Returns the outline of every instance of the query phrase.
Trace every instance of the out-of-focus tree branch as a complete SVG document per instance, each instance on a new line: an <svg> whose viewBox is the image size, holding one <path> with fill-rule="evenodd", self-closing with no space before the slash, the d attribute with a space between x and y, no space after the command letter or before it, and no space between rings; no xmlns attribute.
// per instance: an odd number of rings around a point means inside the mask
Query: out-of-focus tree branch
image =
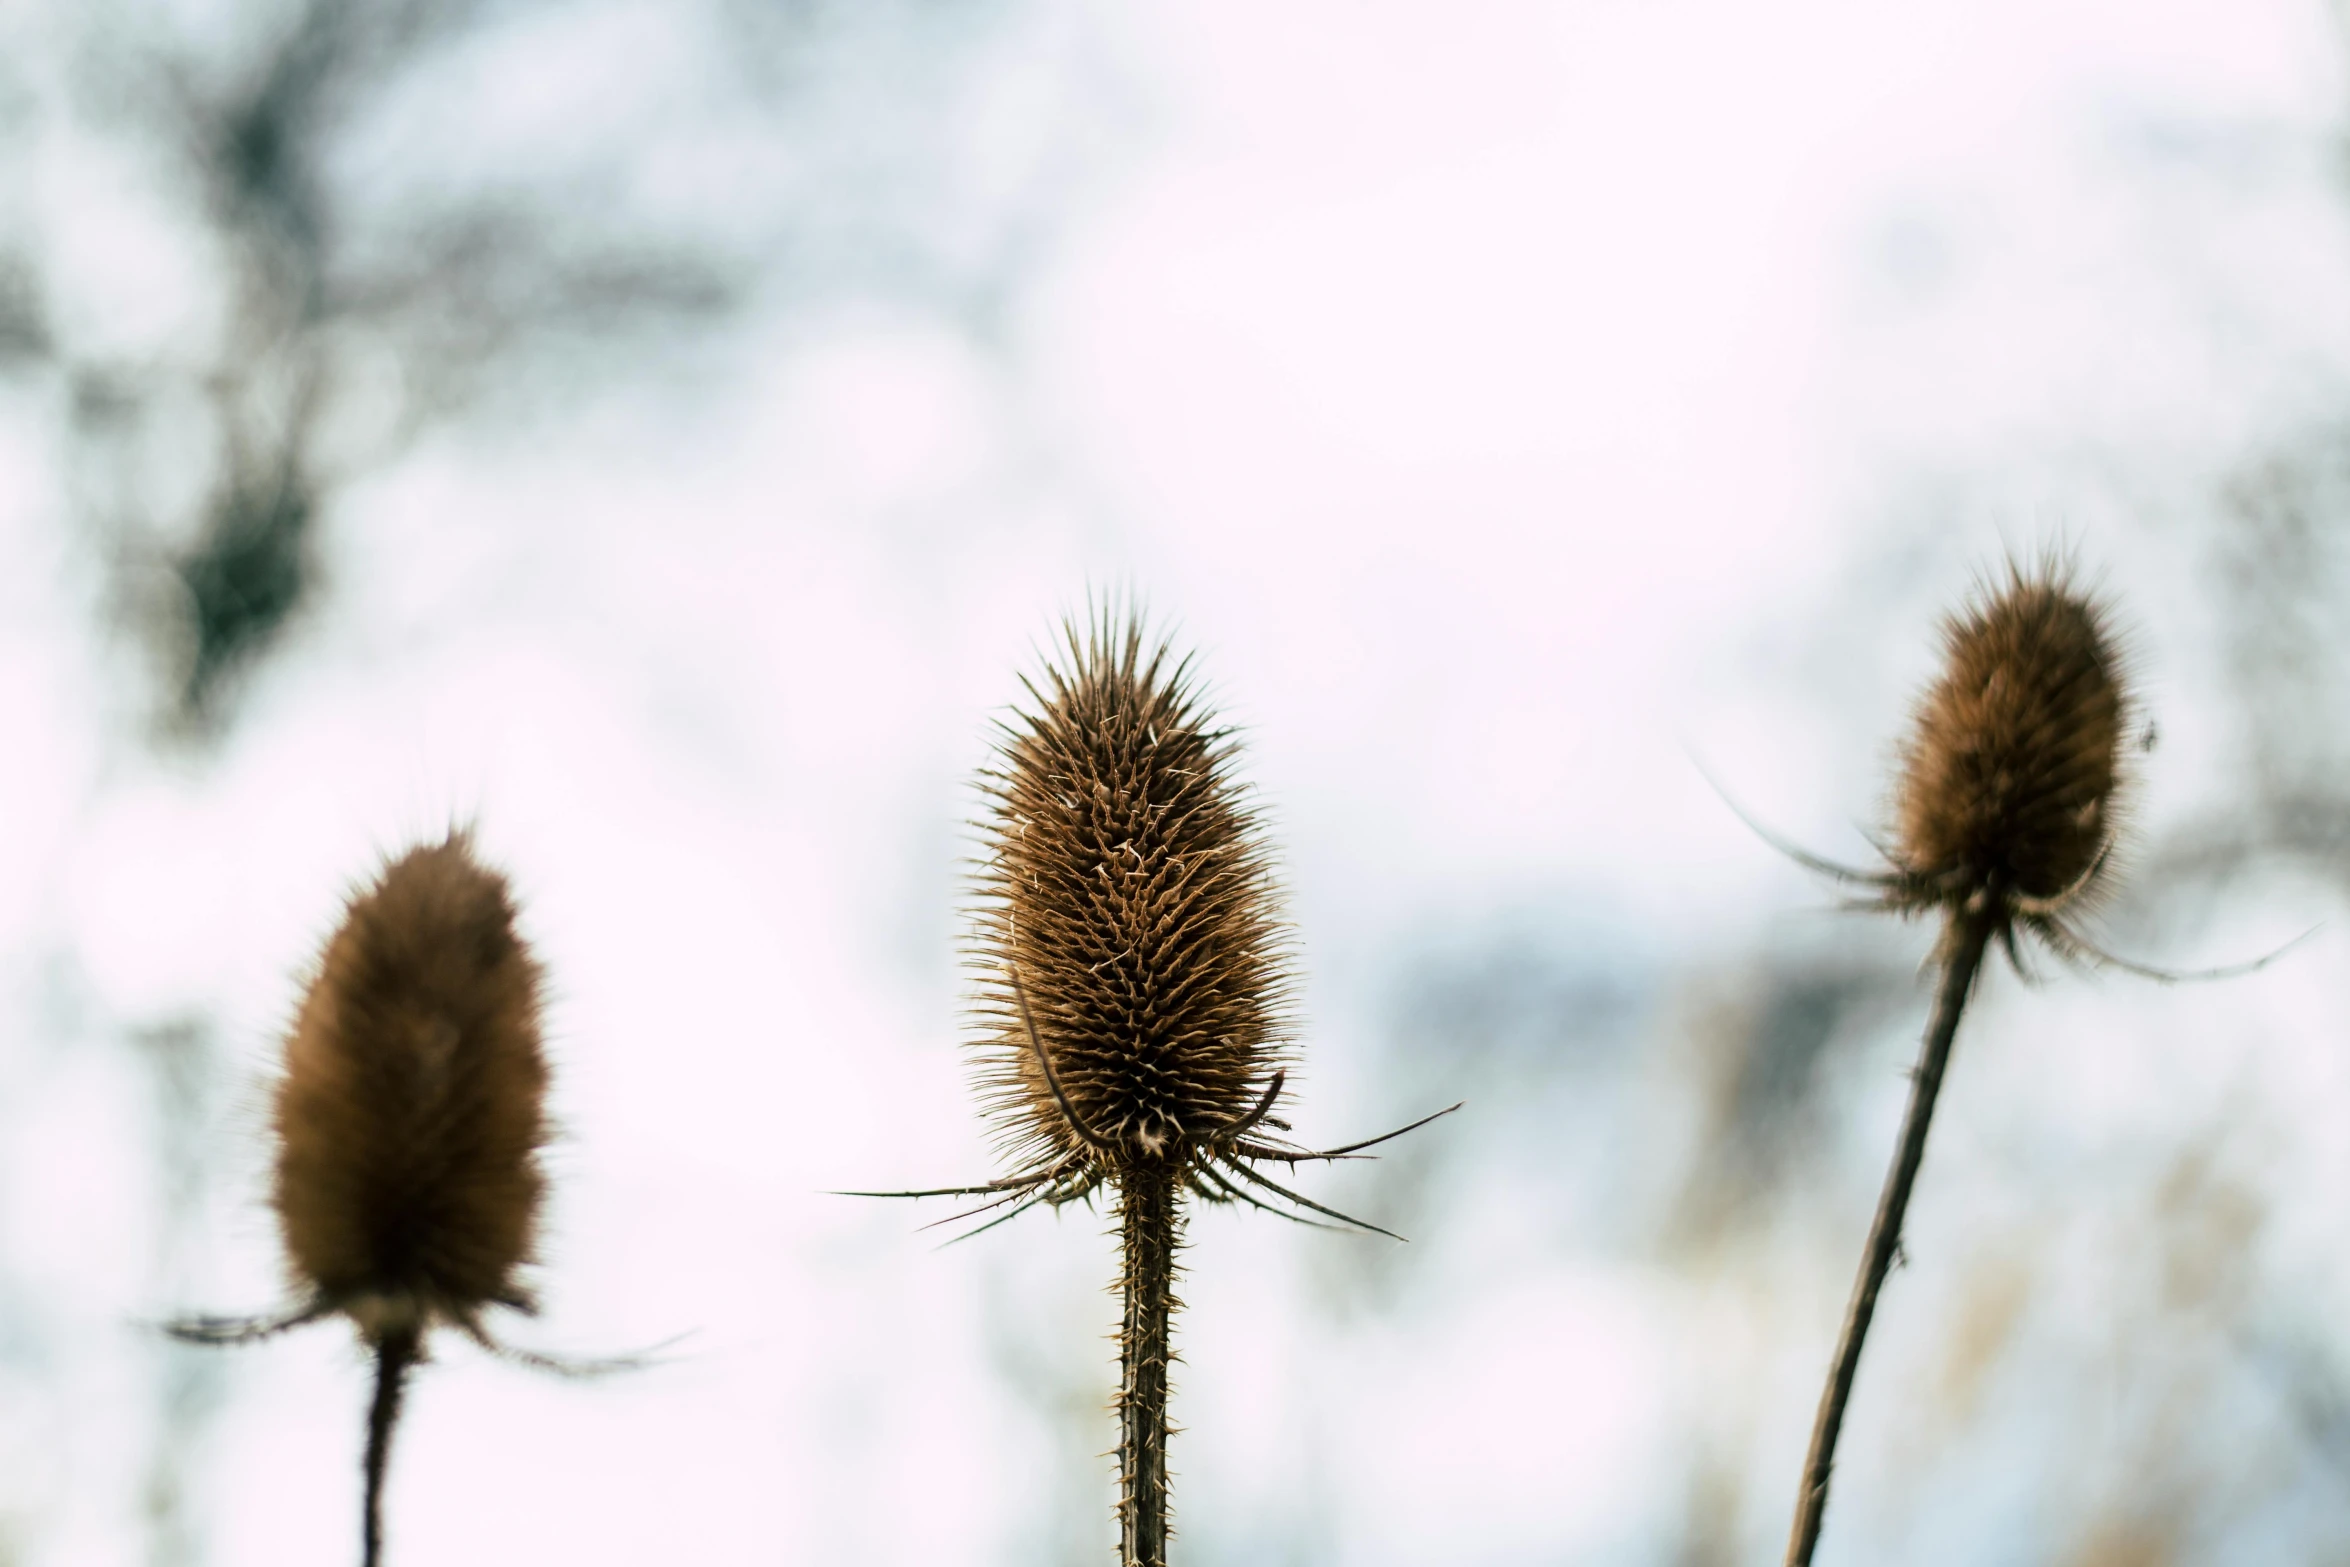
<svg viewBox="0 0 2350 1567"><path fill-rule="evenodd" d="M560 380L584 388L660 343L704 335L782 289L812 298L848 288L920 297L954 312L991 297L1033 242L1031 213L1009 201L979 244L935 220L961 150L948 128L950 84L1016 4L840 6L707 0L666 13L667 24L720 39L682 99L710 125L667 124L649 143L592 123L576 127L587 173L481 148L461 135L395 136L459 63L533 28L552 40L597 18L532 0L295 0L261 15L229 6L191 14L130 1L47 16L59 89L48 100L76 131L152 171L164 231L211 295L203 323L129 350L107 334L60 327L110 314L105 282L59 275L32 251L0 254L0 365L46 366L70 389L69 458L81 508L113 569L117 615L154 653L162 688L161 732L202 743L232 721L241 684L326 589L319 529L350 483L497 391ZM670 199L657 170L675 167L721 122L737 143L763 139L791 155L744 157L741 186L697 203ZM872 128L823 124L823 115L873 117L908 146L856 159ZM920 65L923 83L838 79ZM484 105L431 100L461 121ZM185 483L193 448L204 482Z"/></svg>

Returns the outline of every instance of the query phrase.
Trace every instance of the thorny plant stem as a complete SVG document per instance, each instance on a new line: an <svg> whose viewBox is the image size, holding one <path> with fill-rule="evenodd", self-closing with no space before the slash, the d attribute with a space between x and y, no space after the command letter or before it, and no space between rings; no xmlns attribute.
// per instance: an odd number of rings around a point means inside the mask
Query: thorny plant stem
<svg viewBox="0 0 2350 1567"><path fill-rule="evenodd" d="M1178 1228L1177 1191L1172 1174L1138 1169L1128 1174L1120 1186L1124 1314L1121 1336L1120 1449L1121 1567L1165 1567L1168 1526L1167 1412L1175 1267Z"/></svg>
<svg viewBox="0 0 2350 1567"><path fill-rule="evenodd" d="M1954 913L1941 985L1916 1070L1895 1157L1882 1190L1811 1437L1786 1558L1786 1567L1809 1567L1821 1531L1838 1437L1879 1293L1899 1248L1905 1213L1922 1160L1928 1129L1958 1023L1997 921L1982 912Z"/></svg>
<svg viewBox="0 0 2350 1567"><path fill-rule="evenodd" d="M399 1415L407 1373L419 1357L420 1336L415 1329L388 1331L376 1347L376 1381L369 1413L364 1463L365 1489L363 1520L363 1567L379 1567L382 1556L381 1503L392 1435Z"/></svg>

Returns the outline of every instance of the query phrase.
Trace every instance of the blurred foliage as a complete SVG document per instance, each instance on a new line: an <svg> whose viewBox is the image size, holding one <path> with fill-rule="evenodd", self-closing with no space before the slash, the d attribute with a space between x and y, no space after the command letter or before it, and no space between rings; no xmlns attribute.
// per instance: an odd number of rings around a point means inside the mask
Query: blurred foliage
<svg viewBox="0 0 2350 1567"><path fill-rule="evenodd" d="M0 255L0 369L45 369L70 391L67 441L84 513L113 569L115 610L153 653L163 688L162 733L207 742L233 718L239 684L318 600L331 574L320 532L351 485L435 427L484 411L484 398L575 397L618 376L640 379L759 307L831 305L845 292L920 297L927 309L986 309L1036 244L1035 205L1014 199L973 211L957 80L998 36L1015 0L897 0L870 6L715 0L649 13L707 77L630 83L663 106L634 120L568 122L561 156L498 144L503 101L544 92L564 38L591 33L599 14L541 0L298 0L262 7L114 1L33 12L12 29L27 76L50 73L18 131L19 200L44 217L30 191L108 163L135 171L123 219L169 250L111 278L86 276L42 247ZM162 276L193 288L184 319L125 337L136 293ZM858 102L872 73L934 80L887 124ZM697 202L667 187L700 160L728 187Z"/></svg>

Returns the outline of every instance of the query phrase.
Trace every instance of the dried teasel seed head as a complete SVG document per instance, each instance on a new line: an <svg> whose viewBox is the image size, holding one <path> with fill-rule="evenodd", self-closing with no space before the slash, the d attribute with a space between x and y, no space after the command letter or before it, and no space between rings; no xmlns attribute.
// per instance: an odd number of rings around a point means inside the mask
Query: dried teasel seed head
<svg viewBox="0 0 2350 1567"><path fill-rule="evenodd" d="M1897 795L1894 858L1920 903L1958 906L1988 893L2005 901L2050 906L2092 885L2106 862L2115 832L2115 800L2130 703L2107 613L2056 565L2046 563L2029 573L2010 563L2006 583L1944 624L1945 666L1919 706L1913 733L1904 747Z"/></svg>
<svg viewBox="0 0 2350 1567"><path fill-rule="evenodd" d="M455 832L440 844L415 848L388 865L373 887L356 896L327 947L291 1034L273 1112L279 1147L273 1195L292 1272L314 1300L349 1314L371 1342L449 1322L479 1333L478 1315L487 1305L531 1306L516 1272L530 1260L544 1181L536 1157L547 1131L542 1104L547 1077L539 1035L540 970L514 928L515 908L505 880L475 861L467 835Z"/></svg>
<svg viewBox="0 0 2350 1567"><path fill-rule="evenodd" d="M1062 652L1029 687L1034 706L1001 726L996 762L980 775L987 803L971 964L980 974L979 1090L1008 1155L1031 1170L1059 1164L1104 1175L1180 1168L1248 1115L1286 1060L1288 949L1264 837L1235 773L1236 740L1207 713L1187 662L1145 633L1139 615L1103 612L1085 629L1065 626Z"/></svg>

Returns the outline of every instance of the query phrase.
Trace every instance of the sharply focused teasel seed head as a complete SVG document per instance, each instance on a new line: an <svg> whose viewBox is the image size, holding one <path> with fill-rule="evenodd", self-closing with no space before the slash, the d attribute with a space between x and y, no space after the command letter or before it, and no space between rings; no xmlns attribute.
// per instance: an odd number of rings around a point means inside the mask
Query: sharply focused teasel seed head
<svg viewBox="0 0 2350 1567"><path fill-rule="evenodd" d="M1244 788L1234 779L1235 738L1206 712L1187 665L1164 642L1147 639L1139 618L1103 612L1087 627L1067 626L1062 653L1029 688L1033 704L1000 727L996 762L981 775L988 802L970 965L979 972L979 1079L983 1102L1016 1166L1084 1173L1055 1182L1055 1192L1074 1197L1103 1177L1152 1168L1180 1174L1247 1120L1287 1061L1288 949L1264 839Z"/></svg>
<svg viewBox="0 0 2350 1567"><path fill-rule="evenodd" d="M2052 565L2028 573L2010 564L2007 581L1987 598L1945 622L1945 668L1924 697L1903 754L1896 803L1894 858L1909 885L1906 902L1955 908L1988 895L2027 913L2050 914L2091 888L2106 865L2115 833L2115 802L2130 705L2106 613Z"/></svg>
<svg viewBox="0 0 2350 1567"><path fill-rule="evenodd" d="M999 726L994 760L979 776L986 802L968 966L978 971L978 1091L1013 1171L983 1185L861 1195L983 1199L954 1220L984 1219L964 1239L1043 1204L1057 1207L1114 1187L1120 1236L1119 1559L1127 1567L1164 1567L1168 1522L1167 1407L1184 1198L1252 1207L1303 1222L1390 1234L1283 1185L1262 1168L1355 1157L1450 1111L1366 1140L1316 1151L1285 1140L1291 1124L1273 1114L1287 1083L1290 952L1262 831L1235 773L1236 740L1206 712L1186 663L1145 633L1139 614L1106 609L1065 630L1060 654L1028 688L1031 705Z"/></svg>
<svg viewBox="0 0 2350 1567"><path fill-rule="evenodd" d="M279 1147L273 1195L291 1268L305 1296L350 1315L370 1341L447 1322L483 1337L479 1316L487 1306L531 1307L518 1271L530 1261L544 1183L537 1154L547 1135L543 1101L547 1078L539 1036L540 970L514 928L515 910L505 879L475 861L467 835L453 832L443 843L412 850L387 866L374 886L356 897L325 950L292 1032L273 1112Z"/></svg>

